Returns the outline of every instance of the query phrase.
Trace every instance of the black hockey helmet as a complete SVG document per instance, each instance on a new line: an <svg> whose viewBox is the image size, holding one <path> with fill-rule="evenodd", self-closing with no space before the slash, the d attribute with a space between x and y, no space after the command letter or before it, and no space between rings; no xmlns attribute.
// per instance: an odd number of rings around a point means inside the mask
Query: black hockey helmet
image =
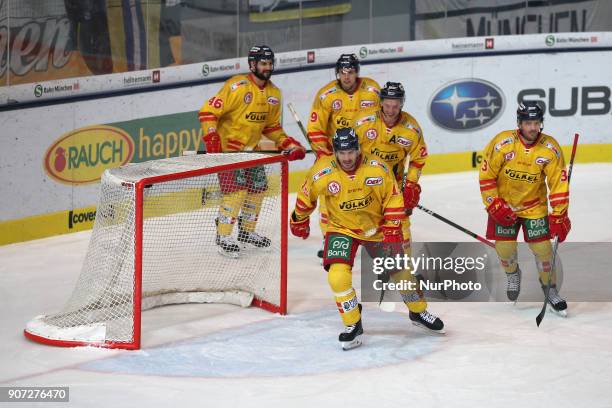
<svg viewBox="0 0 612 408"><path fill-rule="evenodd" d="M337 76L341 70L346 69L354 69L358 73L360 68L360 64L358 59L355 54L341 54L336 63L335 71Z"/></svg>
<svg viewBox="0 0 612 408"><path fill-rule="evenodd" d="M248 62L257 61L270 60L274 61L275 56L274 53L270 47L266 45L257 45L250 48L248 55Z"/></svg>
<svg viewBox="0 0 612 408"><path fill-rule="evenodd" d="M270 60L274 63L274 53L270 47L266 45L257 45L250 48L248 55L248 62L249 68L254 75L263 80L269 79L261 75L257 71L257 62ZM251 66L251 62L255 62L254 67ZM272 73L274 70L274 66L272 66Z"/></svg>
<svg viewBox="0 0 612 408"><path fill-rule="evenodd" d="M335 152L339 151L354 150L360 150L359 141L354 129L352 128L338 128L333 137L333 148Z"/></svg>
<svg viewBox="0 0 612 408"><path fill-rule="evenodd" d="M405 98L405 92L403 86L398 82L387 82L382 88L380 92L380 100L387 99L396 99L401 100L401 104L403 105Z"/></svg>
<svg viewBox="0 0 612 408"><path fill-rule="evenodd" d="M544 118L544 114L543 110L539 104L535 101L524 101L519 104L517 111L517 121L519 122L525 120L538 120L543 123Z"/></svg>

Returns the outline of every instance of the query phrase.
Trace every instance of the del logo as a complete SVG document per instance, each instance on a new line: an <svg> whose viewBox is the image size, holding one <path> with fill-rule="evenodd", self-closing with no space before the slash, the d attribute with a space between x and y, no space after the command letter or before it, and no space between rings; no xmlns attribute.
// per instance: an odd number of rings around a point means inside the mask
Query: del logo
<svg viewBox="0 0 612 408"><path fill-rule="evenodd" d="M467 79L452 82L437 90L431 99L429 105L429 113L434 123L443 128L456 131L470 131L486 127L500 117L504 107L504 99L501 89L489 82L477 79Z"/></svg>
<svg viewBox="0 0 612 408"><path fill-rule="evenodd" d="M396 140L396 143L403 146L410 146L412 143L412 141L408 139L402 137L398 137Z"/></svg>
<svg viewBox="0 0 612 408"><path fill-rule="evenodd" d="M44 167L47 174L56 181L68 184L83 184L97 182L104 170L120 166L130 162L134 154L134 143L128 134L121 129L103 125L96 125L75 130L64 135L48 148L44 157Z"/></svg>
<svg viewBox="0 0 612 408"><path fill-rule="evenodd" d="M340 203L340 209L344 211L349 211L362 209L366 207L373 201L373 197L370 195L362 198L347 201Z"/></svg>
<svg viewBox="0 0 612 408"><path fill-rule="evenodd" d="M364 100L360 102L360 107L363 108L369 108L374 106L374 101L370 100Z"/></svg>
<svg viewBox="0 0 612 408"><path fill-rule="evenodd" d="M559 151L554 145L550 143L546 143L546 147L555 153L556 157L560 157L560 153Z"/></svg>
<svg viewBox="0 0 612 408"><path fill-rule="evenodd" d="M534 183L538 181L538 175L536 174L532 174L527 172L519 171L511 169L506 169L505 174L509 179L519 181L523 181L531 183Z"/></svg>
<svg viewBox="0 0 612 408"><path fill-rule="evenodd" d="M544 165L550 162L550 159L542 157L537 157L535 161L536 164L540 165Z"/></svg>
<svg viewBox="0 0 612 408"><path fill-rule="evenodd" d="M275 97L271 96L267 98L267 100L268 104L273 105L278 105L279 103L279 99Z"/></svg>
<svg viewBox="0 0 612 408"><path fill-rule="evenodd" d="M366 132L366 137L371 140L372 140L376 139L377 135L377 131L374 129L368 129Z"/></svg>
<svg viewBox="0 0 612 408"><path fill-rule="evenodd" d="M340 110L342 107L342 101L339 99L335 99L332 103L332 109L335 110Z"/></svg>
<svg viewBox="0 0 612 408"><path fill-rule="evenodd" d="M368 186L381 185L383 180L382 177L367 177L364 184Z"/></svg>
<svg viewBox="0 0 612 408"><path fill-rule="evenodd" d="M328 190L331 194L335 194L339 193L341 188L339 183L335 181L331 181L328 185Z"/></svg>

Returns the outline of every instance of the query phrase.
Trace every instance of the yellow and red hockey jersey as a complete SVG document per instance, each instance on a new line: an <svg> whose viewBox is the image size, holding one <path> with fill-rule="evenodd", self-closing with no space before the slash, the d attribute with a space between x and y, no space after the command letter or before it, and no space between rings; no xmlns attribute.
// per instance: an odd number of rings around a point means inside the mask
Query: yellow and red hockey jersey
<svg viewBox="0 0 612 408"><path fill-rule="evenodd" d="M285 150L288 146L282 146L288 137L280 125L281 115L281 92L271 81L267 81L264 87L260 88L252 79L252 74L244 74L235 76L226 81L220 91L206 102L199 112L199 118L205 135L216 129L221 138L222 151L237 151L252 150L259 142L263 134Z"/></svg>
<svg viewBox="0 0 612 408"><path fill-rule="evenodd" d="M422 169L426 162L427 156L427 147L424 140L421 128L415 118L406 112L402 111L396 124L390 128L385 124L380 110L376 110L358 118L355 122L355 126L362 150L365 154L383 160L392 170L398 182L402 182L405 162L409 159L409 166L407 176L407 181L418 183Z"/></svg>
<svg viewBox="0 0 612 408"><path fill-rule="evenodd" d="M331 154L333 149L331 143L335 131L339 128L353 126L354 120L361 111L371 108L378 108L380 104L379 99L380 87L375 80L365 77L357 78L357 89L350 95L342 89L337 80L331 81L319 90L313 103L307 127L307 133L313 149L319 154Z"/></svg>
<svg viewBox="0 0 612 408"><path fill-rule="evenodd" d="M552 208L552 213L558 215L566 212L569 205L569 188L563 153L557 141L552 137L542 133L532 145L525 145L520 138L517 130L511 130L498 133L483 151L483 161L479 174L481 195L485 206L489 205L493 198L498 196L502 198L512 207L519 217L530 219L540 218L548 214L547 187L548 186L548 199Z"/></svg>
<svg viewBox="0 0 612 408"><path fill-rule="evenodd" d="M298 193L295 211L298 219L303 219L311 214L314 210L319 196L326 202L328 214L328 232L338 232L356 238L368 241L382 241L383 237L380 227L384 225L397 226L405 218L403 198L391 173L386 165L379 160L365 156L360 157L359 166L350 174L341 169L334 156L322 156L313 166L308 173Z"/></svg>

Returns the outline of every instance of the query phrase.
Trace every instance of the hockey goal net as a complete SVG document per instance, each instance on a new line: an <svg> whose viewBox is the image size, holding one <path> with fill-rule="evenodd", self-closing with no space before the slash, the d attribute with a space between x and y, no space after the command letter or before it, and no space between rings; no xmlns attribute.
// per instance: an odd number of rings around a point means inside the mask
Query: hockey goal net
<svg viewBox="0 0 612 408"><path fill-rule="evenodd" d="M235 153L186 156L127 165L103 173L95 223L86 257L72 296L60 312L36 317L28 323L24 332L26 337L39 342L60 346L90 345L113 348L139 349L141 336L141 311L162 305L182 303L229 303L245 306L254 305L279 314L286 314L287 160L279 155L272 156L253 153ZM230 258L219 249L217 238L219 219L232 205L241 210L236 218L225 216L226 228L231 230L229 238L239 243L236 239L243 226L235 221L249 212L250 228L259 236L269 239L265 248L241 244L239 252ZM227 198L235 197L235 203Z"/></svg>

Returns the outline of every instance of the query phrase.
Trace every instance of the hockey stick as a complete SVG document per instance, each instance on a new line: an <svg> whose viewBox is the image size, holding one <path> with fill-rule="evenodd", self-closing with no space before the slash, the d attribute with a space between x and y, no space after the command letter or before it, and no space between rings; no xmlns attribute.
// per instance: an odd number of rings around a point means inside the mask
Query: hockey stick
<svg viewBox="0 0 612 408"><path fill-rule="evenodd" d="M429 209L419 204L416 207L422 211L455 228L474 238L483 243L494 249L495 249L495 244L483 237L471 231L466 228L459 225L452 221Z"/></svg>
<svg viewBox="0 0 612 408"><path fill-rule="evenodd" d="M556 235L553 244L553 253L551 267L548 278L548 281L545 289L543 306L540 312L536 318L536 323L538 327L539 327L545 315L546 311L546 307L548 303L548 297L551 286L552 279L551 275L555 266L557 252L559 241ZM568 188L570 183L573 167L578 141L579 135L577 132L574 137L573 145L569 165L567 178Z"/></svg>
<svg viewBox="0 0 612 408"><path fill-rule="evenodd" d="M288 103L287 106L294 118L298 126L304 137L310 146L311 148L310 152L314 151L313 147L309 138L308 137L306 129L303 124L292 103Z"/></svg>

